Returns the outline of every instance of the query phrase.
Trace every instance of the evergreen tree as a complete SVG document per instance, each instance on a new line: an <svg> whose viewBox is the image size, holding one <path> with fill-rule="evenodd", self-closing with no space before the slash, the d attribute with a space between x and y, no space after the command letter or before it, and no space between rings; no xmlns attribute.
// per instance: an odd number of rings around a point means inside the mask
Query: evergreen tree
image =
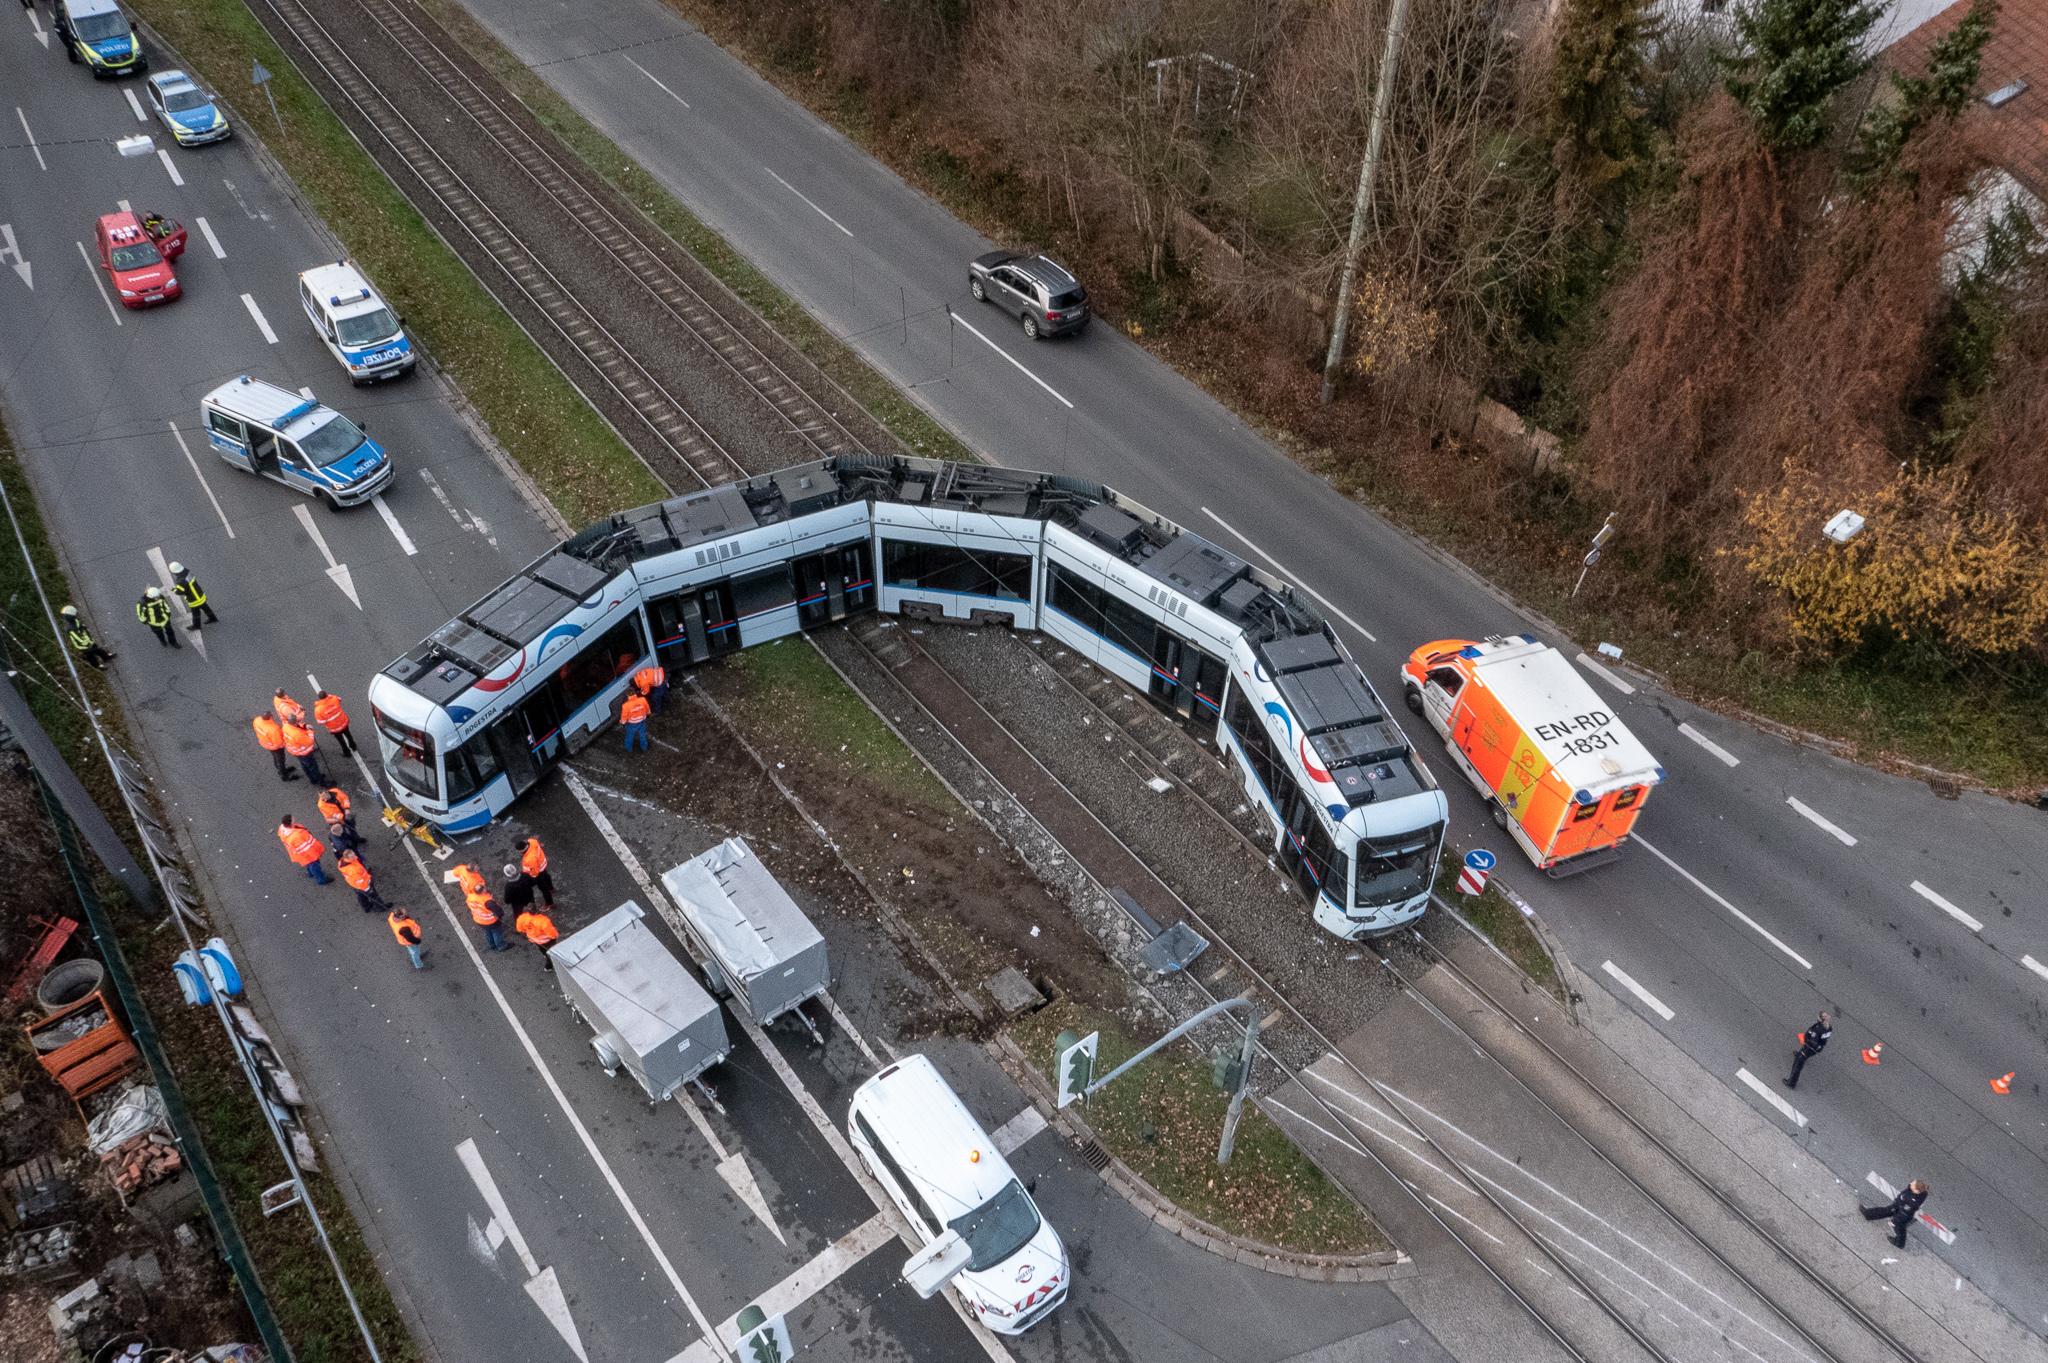
<svg viewBox="0 0 2048 1363"><path fill-rule="evenodd" d="M1996 0L1976 0L1962 20L1931 47L1924 76L1906 76L1892 72L1893 100L1876 108L1866 120L1848 157L1848 168L1852 183L1865 192L1894 172L1904 147L1921 129L1937 121L1945 123L1958 117L1976 92L1983 51L1991 36L1998 7Z"/></svg>
<svg viewBox="0 0 2048 1363"><path fill-rule="evenodd" d="M1885 7L1885 0L1755 0L1735 10L1736 51L1722 58L1726 88L1751 116L1765 144L1780 151L1811 147L1828 135L1832 97L1868 67L1862 41Z"/></svg>
<svg viewBox="0 0 2048 1363"><path fill-rule="evenodd" d="M1640 95L1647 81L1647 45L1658 29L1649 12L1650 0L1569 0L1558 29L1551 78L1553 116L1563 155L1595 189L1625 175L1643 152L1646 136Z"/></svg>

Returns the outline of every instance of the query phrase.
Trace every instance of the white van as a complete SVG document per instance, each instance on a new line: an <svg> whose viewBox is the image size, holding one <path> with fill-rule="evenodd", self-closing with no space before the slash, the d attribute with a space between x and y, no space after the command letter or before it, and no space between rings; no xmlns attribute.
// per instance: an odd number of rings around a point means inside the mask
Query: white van
<svg viewBox="0 0 2048 1363"><path fill-rule="evenodd" d="M887 1191L927 1247L950 1228L966 1242L972 1257L952 1281L963 1299L989 1329L1006 1336L1020 1334L1052 1312L1067 1297L1071 1267L1064 1247L996 1146L927 1057L910 1054L863 1083L851 1101L847 1134L867 1170Z"/></svg>
<svg viewBox="0 0 2048 1363"><path fill-rule="evenodd" d="M208 393L202 401L202 417L210 445L219 456L235 466L324 499L333 509L360 504L391 485L396 475L386 452L352 421L312 398L242 375Z"/></svg>
<svg viewBox="0 0 2048 1363"><path fill-rule="evenodd" d="M302 272L299 277L301 306L320 336L348 373L352 383L361 384L406 373L414 367L417 358L399 317L351 262L342 260Z"/></svg>

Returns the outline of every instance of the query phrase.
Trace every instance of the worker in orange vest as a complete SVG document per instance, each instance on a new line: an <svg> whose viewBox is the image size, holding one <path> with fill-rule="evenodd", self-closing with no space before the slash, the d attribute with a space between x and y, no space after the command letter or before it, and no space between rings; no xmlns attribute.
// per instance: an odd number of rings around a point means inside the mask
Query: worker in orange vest
<svg viewBox="0 0 2048 1363"><path fill-rule="evenodd" d="M637 670L633 678L634 687L649 700L655 714L662 713L669 688L665 670L657 661Z"/></svg>
<svg viewBox="0 0 2048 1363"><path fill-rule="evenodd" d="M294 722L303 724L307 718L304 708L281 688L274 692L273 709L280 722Z"/></svg>
<svg viewBox="0 0 2048 1363"><path fill-rule="evenodd" d="M636 690L628 692L620 710L620 721L624 729L626 751L633 752L637 748L642 751L650 749L646 723L652 710L648 699Z"/></svg>
<svg viewBox="0 0 2048 1363"><path fill-rule="evenodd" d="M506 947L501 922L501 911L497 902L486 887L465 893L466 905L473 921L482 929L488 948L492 951L503 951Z"/></svg>
<svg viewBox="0 0 2048 1363"><path fill-rule="evenodd" d="M355 892L359 907L366 913L388 911L389 905L375 888L373 874L354 849L337 852L337 864L342 877Z"/></svg>
<svg viewBox="0 0 2048 1363"><path fill-rule="evenodd" d="M323 886L330 883L322 865L323 847L319 840L308 830L294 820L289 814L281 819L276 834L293 863L301 867L315 883Z"/></svg>
<svg viewBox="0 0 2048 1363"><path fill-rule="evenodd" d="M547 857L538 837L525 837L516 845L520 860L519 868L537 887L547 909L551 912L555 909L555 896Z"/></svg>
<svg viewBox="0 0 2048 1363"><path fill-rule="evenodd" d="M553 971L549 950L550 946L559 939L559 933L550 917L538 909L529 908L519 914L515 920L515 929L539 950L545 971Z"/></svg>
<svg viewBox="0 0 2048 1363"><path fill-rule="evenodd" d="M281 780L288 782L298 779L298 774L290 769L286 762L284 733L281 724L268 712L259 712L252 717L252 725L260 746L271 754Z"/></svg>
<svg viewBox="0 0 2048 1363"><path fill-rule="evenodd" d="M338 786L327 786L318 797L315 805L327 824L329 843L338 850L359 850L364 844L352 816L352 802L348 794Z"/></svg>
<svg viewBox="0 0 2048 1363"><path fill-rule="evenodd" d="M423 943L423 931L420 924L403 908L392 908L387 913L387 922L395 938L407 951L414 970L427 969L424 959L426 952Z"/></svg>
<svg viewBox="0 0 2048 1363"><path fill-rule="evenodd" d="M317 694L313 712L315 720L334 736L344 753L354 753L359 750L350 730L350 722L340 699L321 689Z"/></svg>
<svg viewBox="0 0 2048 1363"><path fill-rule="evenodd" d="M287 752L296 759L308 780L319 786L327 785L319 760L316 736L312 729L300 722L287 719L281 724Z"/></svg>
<svg viewBox="0 0 2048 1363"><path fill-rule="evenodd" d="M444 882L456 884L460 887L465 897L483 890L487 888L487 880L476 866L466 863L459 863L450 868L444 875Z"/></svg>

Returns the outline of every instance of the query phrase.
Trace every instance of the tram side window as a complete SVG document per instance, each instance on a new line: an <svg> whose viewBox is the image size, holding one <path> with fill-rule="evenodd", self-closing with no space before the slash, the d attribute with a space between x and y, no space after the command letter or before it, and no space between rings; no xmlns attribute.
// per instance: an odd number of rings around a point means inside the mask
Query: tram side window
<svg viewBox="0 0 2048 1363"><path fill-rule="evenodd" d="M1093 632L1101 633L1103 621L1097 599L1099 595L1092 586L1076 580L1073 574L1058 565L1052 565L1051 570L1051 603L1054 608L1071 617Z"/></svg>
<svg viewBox="0 0 2048 1363"><path fill-rule="evenodd" d="M941 544L892 540L884 541L884 581L891 587L918 588L1016 600L1030 599L1033 563L1029 556L988 552Z"/></svg>
<svg viewBox="0 0 2048 1363"><path fill-rule="evenodd" d="M732 586L736 615L742 619L791 605L797 599L787 565L778 565L770 569L734 579Z"/></svg>
<svg viewBox="0 0 2048 1363"><path fill-rule="evenodd" d="M583 650L559 669L555 681L564 714L570 714L588 702L619 677L625 675L647 651L639 627L638 613L629 615L611 628L596 642Z"/></svg>
<svg viewBox="0 0 2048 1363"><path fill-rule="evenodd" d="M1349 856L1338 851L1320 818L1312 817L1305 840L1307 857L1321 886L1340 904L1346 899L1349 874Z"/></svg>
<svg viewBox="0 0 2048 1363"><path fill-rule="evenodd" d="M1270 797L1276 798L1274 792L1287 790L1292 783L1291 775L1272 743L1257 715L1241 691L1233 689L1224 721L1242 749L1253 772Z"/></svg>
<svg viewBox="0 0 2048 1363"><path fill-rule="evenodd" d="M448 790L447 801L452 804L469 798L478 792L499 773L502 765L483 737L479 735L447 754L445 760Z"/></svg>
<svg viewBox="0 0 2048 1363"><path fill-rule="evenodd" d="M1107 590L1058 565L1052 565L1052 604L1111 642L1145 660L1152 657L1152 646L1159 629L1158 622L1133 605Z"/></svg>

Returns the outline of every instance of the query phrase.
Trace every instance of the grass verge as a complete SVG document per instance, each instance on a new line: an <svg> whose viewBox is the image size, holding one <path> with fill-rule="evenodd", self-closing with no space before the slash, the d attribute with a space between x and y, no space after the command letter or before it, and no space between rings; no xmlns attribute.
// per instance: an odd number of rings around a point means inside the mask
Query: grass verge
<svg viewBox="0 0 2048 1363"><path fill-rule="evenodd" d="M1565 993L1553 957L1526 914L1502 890L1497 881L1490 881L1485 890L1476 897L1439 891L1468 924L1482 934L1538 986L1562 1003ZM1455 853L1444 854L1437 884L1446 887L1454 886L1462 862Z"/></svg>
<svg viewBox="0 0 2048 1363"><path fill-rule="evenodd" d="M140 0L134 8L212 88L225 93L249 90L247 75L256 61L268 68L282 128L261 99L230 99L241 126L262 139L303 193L313 213L326 222L404 316L409 329L481 413L495 441L516 459L572 524L585 524L620 508L658 501L664 494L658 482L412 208L296 71L241 0Z"/></svg>
<svg viewBox="0 0 2048 1363"><path fill-rule="evenodd" d="M422 0L423 7L473 56L500 78L543 124L595 172L623 194L854 399L914 455L979 463L978 456L888 379L830 333L807 310L770 281L598 129L574 111L548 84L506 49L459 5L448 0Z"/></svg>
<svg viewBox="0 0 2048 1363"><path fill-rule="evenodd" d="M1246 1104L1230 1165L1218 1167L1214 1157L1229 1096L1216 1087L1210 1061L1193 1053L1192 1043L1168 1048L1089 1099L1083 1118L1104 1146L1169 1201L1227 1233L1302 1253L1348 1255L1388 1250L1392 1245L1352 1198L1332 1181L1254 1105ZM1012 1024L1008 1033L1050 1083L1055 1038L1062 1029L1101 1033L1096 1072L1106 1073L1149 1043L1133 1038L1119 1018L1061 1000Z"/></svg>

